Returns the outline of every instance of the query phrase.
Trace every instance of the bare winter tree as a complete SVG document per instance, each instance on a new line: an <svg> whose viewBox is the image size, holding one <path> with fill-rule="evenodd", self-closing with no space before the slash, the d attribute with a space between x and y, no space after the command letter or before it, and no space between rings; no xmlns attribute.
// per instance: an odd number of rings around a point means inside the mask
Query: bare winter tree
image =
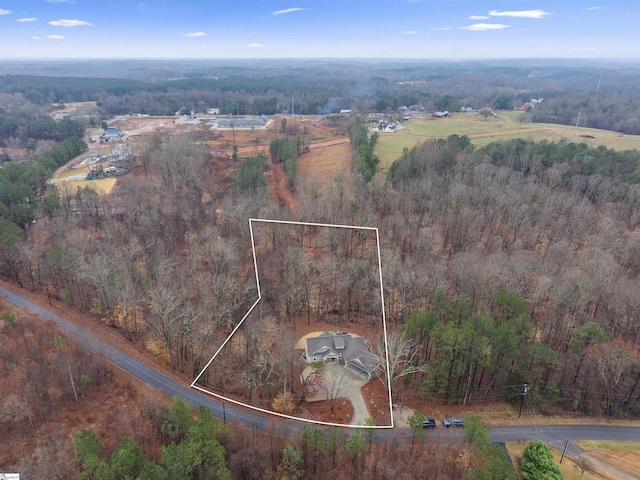
<svg viewBox="0 0 640 480"><path fill-rule="evenodd" d="M327 382L328 393L328 397L330 404L331 411L333 412L337 399L340 395L343 383L347 375L347 371L343 368L333 368L330 377Z"/></svg>
<svg viewBox="0 0 640 480"><path fill-rule="evenodd" d="M388 335L386 349L388 354L389 370L388 374L392 385L398 380L408 375L416 373L426 373L429 369L429 364L418 362L420 347L415 339L408 336L403 332L401 333ZM384 340L380 340L373 351L379 361L378 370L381 374L379 377L383 383L387 378L385 348Z"/></svg>
<svg viewBox="0 0 640 480"><path fill-rule="evenodd" d="M593 348L591 360L603 388L605 413L611 415L615 406L621 403L618 399L625 396L621 394L625 381L631 372L631 366L639 361L639 354L637 348L619 340L615 340Z"/></svg>

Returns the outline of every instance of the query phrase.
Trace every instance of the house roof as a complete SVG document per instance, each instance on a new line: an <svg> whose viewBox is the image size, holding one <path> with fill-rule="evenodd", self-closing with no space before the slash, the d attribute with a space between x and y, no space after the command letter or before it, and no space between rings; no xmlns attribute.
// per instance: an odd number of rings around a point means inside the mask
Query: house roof
<svg viewBox="0 0 640 480"><path fill-rule="evenodd" d="M374 372L377 367L378 367L379 363L377 359L374 355L367 351L360 349L356 349L353 353L350 359L346 360L356 365L363 370L370 374Z"/></svg>
<svg viewBox="0 0 640 480"><path fill-rule="evenodd" d="M345 362L350 362L368 374L371 375L378 365L378 361L376 357L370 353L363 337L354 337L347 333L334 334L330 332L324 332L318 336L306 339L305 354L307 359L313 356L320 355L324 358L341 355Z"/></svg>

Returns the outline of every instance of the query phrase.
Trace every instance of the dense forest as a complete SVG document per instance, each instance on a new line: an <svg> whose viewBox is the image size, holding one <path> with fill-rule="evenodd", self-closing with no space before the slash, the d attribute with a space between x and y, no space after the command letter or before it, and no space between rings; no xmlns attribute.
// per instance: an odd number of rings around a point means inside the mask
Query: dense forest
<svg viewBox="0 0 640 480"><path fill-rule="evenodd" d="M200 408L195 416L191 404L177 396L169 402L161 395L136 384L112 368L102 356L88 351L30 314L15 311L0 301L0 385L4 393L0 407L3 453L0 459L0 469L19 473L30 478L65 478L96 479L135 478L140 480L230 478L249 480L273 479L288 475L292 478L310 478L321 470L326 476L337 476L347 469L355 476L370 478L478 478L482 475L507 480L515 479L515 473L502 448L491 444L488 431L477 416L470 417L465 428L469 442L425 445L421 418L416 418L415 426L402 445L391 445L369 432L346 432L334 426L326 430L307 426L291 431L274 422L268 432L258 432L214 419L208 410ZM411 455L411 466L406 465L407 455Z"/></svg>
<svg viewBox="0 0 640 480"><path fill-rule="evenodd" d="M298 160L304 153L301 137L288 135L284 123L267 156L229 159L235 167L232 181L219 180L206 147L191 136L152 137L133 155L130 174L119 179L118 196L46 184L53 170L86 149L78 120L47 120L48 102L75 100L73 82L25 80L24 85L2 78L0 129L4 145L22 146L29 160L5 162L0 170L0 275L24 287L62 300L116 329L126 340L193 379L257 299L248 218L257 218L378 227L380 235L385 306L392 343L390 372L394 394L409 404L428 401L454 405L520 400L524 383L529 386L527 397L538 410L628 418L640 413L640 154L580 144L519 139L495 142L476 149L465 135L429 140L401 153L386 173L380 172L374 150L379 134L369 134L359 117L346 118L352 150L352 171L325 182L299 175ZM542 78L517 69L489 69L476 99L450 90L453 76L467 86L483 69L445 73L436 69L427 83L397 83L422 78L424 70L387 67L386 76L367 77L340 69L333 86L296 90L303 74L261 91L275 77L254 75L246 81L194 78L145 84L125 79L93 80L98 103L112 95L114 105L163 102L172 109L191 108L185 98L199 99L198 109L214 106L250 113L262 101L275 111L291 108L309 109L352 107L358 111L395 110L397 105L414 104L447 109L471 104L513 108L533 97L543 98L521 118L573 124L578 119L561 112L580 112L581 122L600 122L599 127L633 131L637 99L624 71L614 86L605 74L598 92L581 89L574 70L555 67ZM369 314L372 303L365 293L372 275L335 248L319 266L312 266L293 248L262 252L281 277L273 282L255 330L246 332L248 349L263 332L330 315L342 321ZM235 378L202 377L211 384L251 398L256 378L265 384L259 392L268 406L285 385L301 404L305 392L291 381L293 369L283 359L262 357L257 349L252 357L262 362L250 378L241 369ZM270 196L273 169L282 165L296 205L284 205ZM265 469L278 472L285 444L263 452ZM90 466L108 469L117 444L111 440ZM154 450L143 446L146 460L163 469L158 429ZM305 472L331 459L309 451L304 457ZM537 93L515 93L510 85L523 86L537 78ZM354 460L345 448L342 454L354 469L381 468ZM23 428L50 413L32 412L19 420ZM287 451L292 458L309 445L304 440ZM232 473L248 467L239 459L227 464ZM575 81L576 86L560 95L554 88ZM220 443L232 452L233 441L220 434ZM8 316L5 324L28 341ZM123 86L121 91L108 90L110 81Z"/></svg>
<svg viewBox="0 0 640 480"><path fill-rule="evenodd" d="M259 218L378 227L380 235L384 296L390 339L390 371L393 393L409 406L425 401L450 405L521 401L523 384L528 384L527 402L538 411L634 418L640 414L640 157L637 151L622 152L580 144L516 139L474 148L468 137L456 135L423 143L401 153L386 173L379 171L374 149L378 134L369 134L358 117L351 118L352 171L325 182L299 175L297 161L303 152L300 137L286 134L270 143L270 155L228 160L236 166L232 181L219 180L206 147L190 136L152 137L133 155L130 174L119 179L117 195L101 195L94 190L46 185L53 170L87 148L80 138L82 122L48 120L49 103L85 99L99 101L105 118L127 104L130 112L217 107L243 113L289 110L316 113L323 109L350 108L365 113L416 104L435 109L452 109L467 105L515 108L533 98L545 98L523 114L522 121L577 122L634 133L638 116L637 71L605 73L598 91L589 92L600 75L574 67L477 67L450 70L392 65L373 73L337 65L335 83L324 88L313 70L272 85L283 71L236 82L244 67L220 73L217 80L206 72L171 82L159 75L156 82L94 78L88 96L80 97L85 79L0 78L0 134L4 146L23 147L28 160L6 159L0 171L0 275L20 286L63 301L115 329L127 342L193 379L257 299L248 218ZM402 447L372 442L367 433L307 428L294 435L274 429L269 435L222 428L204 411L193 418L190 407L177 398L165 409L150 399L137 399L103 361L25 315L17 315L3 306L0 327L2 385L10 392L19 381L26 385L21 395L11 394L0 404L0 425L9 436L36 435L40 440L30 459L21 461L15 450L5 463L36 476L138 475L142 478L170 478L177 471L196 479L210 474L225 478L310 478L321 471L371 478L415 478L429 472L433 478L514 478L478 423L472 444L421 445L421 421ZM298 322L331 318L351 322L376 306L363 286L375 283L371 270L329 242L323 264L313 266L293 248L264 250L257 256L278 274L265 294L255 328L247 333L247 350L266 327L281 331ZM101 386L119 389L134 409L114 408L109 428L72 429L74 420L64 420L64 405L95 401ZM283 359L261 357L255 349L263 371L272 374L262 391L268 405L286 385L300 403L305 392L286 379L293 371ZM282 163L296 205L284 205L273 200L270 170ZM243 387L235 394L251 397L246 375L222 380ZM217 386L221 379L209 373L204 379Z"/></svg>
<svg viewBox="0 0 640 480"><path fill-rule="evenodd" d="M186 136L148 144L148 174L123 177L117 197L102 196L90 189L60 193L48 212L27 230L26 237L3 238L1 248L2 274L31 289L48 293L120 329L125 337L164 358L170 366L195 376L257 297L250 269L248 218L268 218L376 226L380 229L387 317L394 332L401 332L416 351L409 362L429 365L416 375L398 376L395 388L406 389L408 397L457 403L514 398L524 382L530 384L530 395L540 408L620 416L637 415L640 378L638 304L640 196L637 186L595 173L581 173L574 158L547 163L540 151L555 147L515 141L472 150L463 136L443 140L429 141L403 154L386 179L379 173L370 177L361 165L371 141L354 143L354 173L322 185L313 180L298 180L296 210L284 209L268 200L266 178L249 184L237 181L235 190L216 183L206 151ZM292 302L285 306L292 315L306 315L305 301ZM330 282L330 268L315 281ZM354 305L366 303L354 288ZM263 157L257 172L271 167ZM294 297L304 298L302 289Z"/></svg>

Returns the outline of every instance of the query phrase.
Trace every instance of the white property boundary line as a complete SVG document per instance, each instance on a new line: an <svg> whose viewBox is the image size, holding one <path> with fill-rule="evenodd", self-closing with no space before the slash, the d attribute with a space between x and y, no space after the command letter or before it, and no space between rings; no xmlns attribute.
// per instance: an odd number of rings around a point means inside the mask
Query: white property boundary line
<svg viewBox="0 0 640 480"><path fill-rule="evenodd" d="M309 423L332 426L353 428L384 429L394 428L393 413L387 333L386 326L386 318L382 277L380 245L378 228L369 227L302 222L261 219L249 219L251 242L258 297L254 303L194 380L190 387L201 391L227 402L252 409L260 412L280 417ZM206 370L261 300L261 294L253 230L253 222L274 223L293 225L302 225L320 227L327 227L375 231L377 248L383 328L385 352L387 382L389 401L390 425L377 426L359 425L349 425L317 421L284 414L268 410L231 399L198 386L195 384Z"/></svg>

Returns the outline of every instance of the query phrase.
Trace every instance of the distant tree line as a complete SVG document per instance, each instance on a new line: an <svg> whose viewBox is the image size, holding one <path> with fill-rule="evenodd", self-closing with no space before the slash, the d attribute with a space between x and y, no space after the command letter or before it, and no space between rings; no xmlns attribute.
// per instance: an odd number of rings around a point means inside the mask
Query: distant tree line
<svg viewBox="0 0 640 480"><path fill-rule="evenodd" d="M378 157L373 153L379 134L375 132L369 135L366 127L356 122L351 128L350 135L352 151L352 162L353 170L361 175L366 183L372 180L377 170L377 167L380 161Z"/></svg>
<svg viewBox="0 0 640 480"><path fill-rule="evenodd" d="M33 156L30 160L18 163L10 162L5 164L0 170L0 222L3 226L2 234L10 244L22 236L21 230L25 229L40 215L48 215L59 206L59 198L57 188L53 186L46 190L46 182L57 168L87 149L86 145L79 137L69 137L42 154Z"/></svg>
<svg viewBox="0 0 640 480"><path fill-rule="evenodd" d="M389 177L357 169L320 184L315 179L301 179L296 189L296 210L281 209L258 184L268 184L264 157L247 166L246 175L257 188L232 188L212 172L206 148L189 137L174 137L165 142L151 142L140 156L148 159L147 175L123 177L117 198L99 195L91 189L58 191L59 202L27 230L27 236L0 244L0 272L27 287L53 295L119 329L125 337L143 340L146 349L173 367L190 375L198 373L255 299L255 280L252 275L247 218L295 218L348 225L377 225L381 234L385 299L389 327L413 341L416 352L407 367L429 367L396 378L395 388L406 388L406 399L430 397L457 404L499 398L517 398L523 383L530 383L529 397L540 410L560 406L566 410L624 416L638 414L640 333L636 319L640 313L640 252L636 229L640 224L640 194L636 184L621 181L635 157L570 144L515 141L474 149L465 136L451 136L407 149L390 170ZM339 313L349 318L349 308L365 308L371 301L357 285L369 278L344 261L352 276L339 275L345 282L330 282L335 269L322 270L316 280L322 294L312 308L332 302L332 293L340 287ZM307 316L303 262L296 262L292 250L282 261L293 260L272 295L283 308L275 313ZM361 158L369 158L372 137L357 124L352 131ZM589 157L598 159L612 176L586 172Z"/></svg>
<svg viewBox="0 0 640 480"><path fill-rule="evenodd" d="M564 186L568 186L579 176L590 177L594 180L603 177L627 183L636 184L640 182L640 153L636 150L619 151L602 146L590 148L586 143L564 142L550 142L546 140L539 142L522 139L492 142L476 150L467 136L452 135L446 139L438 139L431 143L440 153L438 161L432 166L442 171L457 167L458 163L455 159L455 152L464 152L479 159L486 158L494 165L500 167L504 166L526 175L542 176L561 166L562 174L557 180ZM415 157L407 149L401 158L393 162L388 171L389 178L395 182L403 182L424 174L425 164L416 161ZM599 193L584 191L591 196Z"/></svg>
<svg viewBox="0 0 640 480"><path fill-rule="evenodd" d="M42 140L51 140L60 141L73 136L81 138L84 134L84 126L77 121L67 117L57 121L47 117L38 117L31 111L25 109L19 110L7 110L0 108L0 146L6 146L5 141L12 137L17 138L24 147L29 139Z"/></svg>
<svg viewBox="0 0 640 480"><path fill-rule="evenodd" d="M267 169L267 156L260 154L255 157L247 157L234 172L234 188L238 191L246 191L257 192L268 184L267 183L265 173Z"/></svg>
<svg viewBox="0 0 640 480"><path fill-rule="evenodd" d="M544 100L528 111L526 118L533 122L552 123L600 129L621 132L625 134L640 135L640 94L627 92L561 92L555 91L544 94Z"/></svg>
<svg viewBox="0 0 640 480"><path fill-rule="evenodd" d="M270 153L273 162L281 162L287 175L287 183L290 189L294 188L297 182L299 174L297 161L299 156L302 152L304 141L302 137L298 135L292 138L280 138L272 140L270 144Z"/></svg>
<svg viewBox="0 0 640 480"><path fill-rule="evenodd" d="M318 65L313 63L285 65L267 69L249 65L234 67L223 66L213 67L168 80L161 79L153 83L121 78L46 77L9 75L0 78L0 93L24 97L34 104L80 101L97 101L105 115L135 114L172 115L176 112L204 112L211 107L220 108L222 114L275 114L285 112L307 115L335 113L341 109L354 109L360 113L375 112L396 113L401 106L420 106L428 111L442 110L457 111L462 107L470 107L476 110L489 106L497 110L508 110L529 105L531 99L544 99L523 118L528 120L566 124L576 124L579 112L582 126L620 131L629 134L637 134L640 129L638 123L639 95L637 90L638 74L631 71L609 67L596 70L577 66L524 64L507 67L489 62L485 64L460 63L456 64L351 64ZM153 71L149 77L158 78L158 72Z"/></svg>
<svg viewBox="0 0 640 480"><path fill-rule="evenodd" d="M630 183L640 183L640 152L636 150L619 151L602 146L596 147L589 147L586 143L563 142L549 142L545 140L537 142L521 139L515 139L504 142L493 142L480 149L481 153L490 157L492 163L497 166L507 166L526 175L536 175L555 165L562 165L566 170L563 176L565 183L576 175L607 177Z"/></svg>

